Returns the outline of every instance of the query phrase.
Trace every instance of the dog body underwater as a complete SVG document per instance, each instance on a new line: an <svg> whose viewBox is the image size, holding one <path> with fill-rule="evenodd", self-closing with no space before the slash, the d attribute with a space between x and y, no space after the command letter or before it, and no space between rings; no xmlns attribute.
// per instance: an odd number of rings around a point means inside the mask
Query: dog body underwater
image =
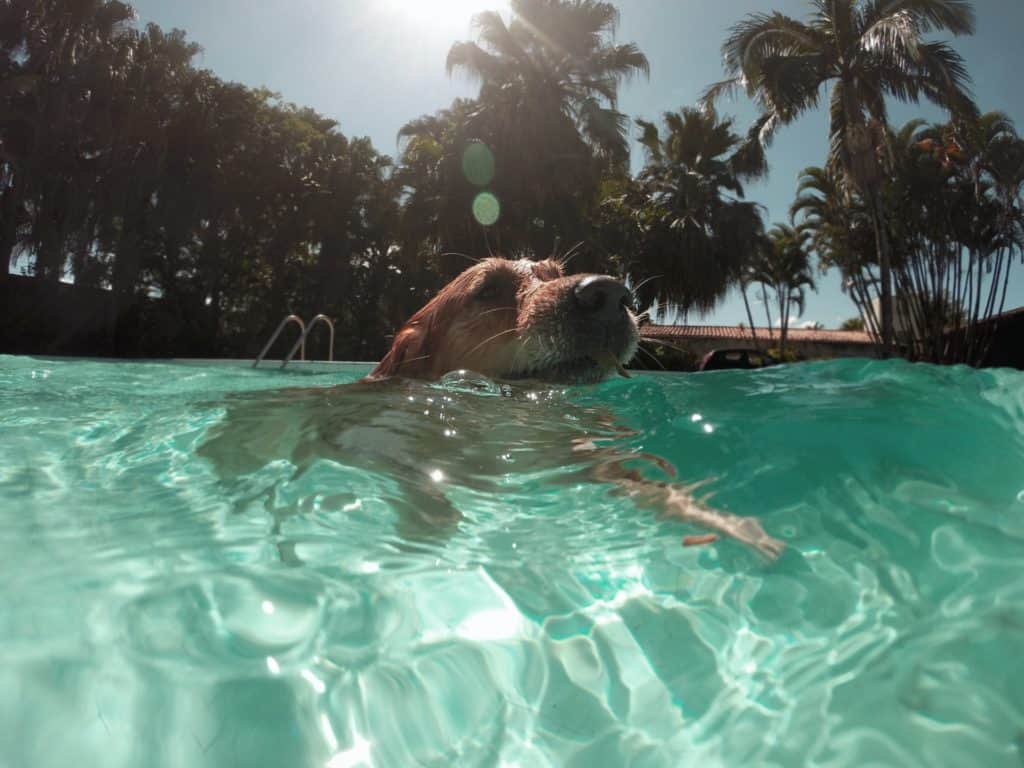
<svg viewBox="0 0 1024 768"><path fill-rule="evenodd" d="M730 536L773 558L783 550L783 544L767 534L756 519L713 510L693 496L695 486L675 483L676 469L663 459L626 445L636 433L617 423L606 409L576 404L561 385L595 383L612 374L628 375L623 367L636 352L639 336L636 319L629 309L630 290L608 275L565 275L559 262L491 259L481 261L454 279L398 331L390 350L364 381L323 389L292 389L237 396L200 449L225 482L243 482L273 462L288 461L295 478L325 460L366 472L390 488L387 501L397 514L399 533L407 538L435 535L458 525L463 514L451 500L453 488L502 495L513 474L542 475L566 493L566 504L572 504L571 485L599 483L666 518L675 519Z"/></svg>

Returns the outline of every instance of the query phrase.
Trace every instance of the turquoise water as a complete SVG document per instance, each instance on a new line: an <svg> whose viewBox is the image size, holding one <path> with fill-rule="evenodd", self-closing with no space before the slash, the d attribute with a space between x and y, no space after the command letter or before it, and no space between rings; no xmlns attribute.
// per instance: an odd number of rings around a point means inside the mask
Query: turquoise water
<svg viewBox="0 0 1024 768"><path fill-rule="evenodd" d="M681 766L1020 766L1024 749L1024 374L845 360L747 372L644 376L573 390L506 390L458 376L445 384L329 390L365 369L315 375L215 366L0 358L0 554L5 582L0 598L0 766ZM756 517L788 547L774 563L731 541L684 549L680 539L699 530L657 516L593 477L592 457L565 449L581 436L623 452L643 450L668 458L686 484L712 477L710 506Z"/></svg>

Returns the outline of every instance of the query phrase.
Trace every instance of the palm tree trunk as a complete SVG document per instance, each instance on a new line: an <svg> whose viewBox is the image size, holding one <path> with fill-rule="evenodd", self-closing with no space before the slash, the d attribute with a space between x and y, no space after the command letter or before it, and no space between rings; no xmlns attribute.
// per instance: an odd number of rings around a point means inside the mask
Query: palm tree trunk
<svg viewBox="0 0 1024 768"><path fill-rule="evenodd" d="M18 218L16 214L18 204L15 187L9 186L0 197L0 282L7 281L14 261L14 252L17 241L17 230Z"/></svg>
<svg viewBox="0 0 1024 768"><path fill-rule="evenodd" d="M780 357L784 358L788 324L788 296L783 292L779 286L776 286L777 297L780 305Z"/></svg>
<svg viewBox="0 0 1024 768"><path fill-rule="evenodd" d="M848 277L847 290L860 315L865 332L869 334L873 340L877 340L879 325L871 302L869 293L864 286L864 279L861 273L850 273Z"/></svg>
<svg viewBox="0 0 1024 768"><path fill-rule="evenodd" d="M880 198L876 189L872 189L869 193L870 206L879 260L879 272L880 282L879 295L881 307L881 358L888 358L892 355L894 336L892 284L891 273L891 252L886 227L885 215L882 210Z"/></svg>
<svg viewBox="0 0 1024 768"><path fill-rule="evenodd" d="M768 327L769 339L773 339L772 323L766 289L764 283L761 283L762 295L762 299L766 314Z"/></svg>
<svg viewBox="0 0 1024 768"><path fill-rule="evenodd" d="M746 290L746 284L741 282L741 291L747 316L751 331L753 342L755 349L761 349L758 341L754 322Z"/></svg>

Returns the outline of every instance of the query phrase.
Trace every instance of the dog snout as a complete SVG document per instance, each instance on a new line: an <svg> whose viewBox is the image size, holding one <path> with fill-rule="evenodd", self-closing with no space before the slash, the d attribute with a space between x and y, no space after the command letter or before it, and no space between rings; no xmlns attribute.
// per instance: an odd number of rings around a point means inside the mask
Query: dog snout
<svg viewBox="0 0 1024 768"><path fill-rule="evenodd" d="M574 294L577 305L585 312L604 318L614 318L619 316L630 301L630 292L628 288L615 278L605 275L593 275L583 278L574 288Z"/></svg>

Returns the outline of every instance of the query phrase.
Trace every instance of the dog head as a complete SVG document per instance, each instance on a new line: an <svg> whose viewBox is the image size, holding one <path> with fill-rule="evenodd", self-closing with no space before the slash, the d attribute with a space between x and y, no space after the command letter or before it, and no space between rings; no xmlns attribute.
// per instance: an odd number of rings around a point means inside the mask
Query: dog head
<svg viewBox="0 0 1024 768"><path fill-rule="evenodd" d="M400 329L388 353L370 375L371 380L397 376L435 380L451 370L468 369L496 379L533 379L563 383L594 383L616 370L625 376L624 364L635 354L639 337L636 321L628 307L632 294L621 282L607 275L565 275L558 262L486 258L451 281Z"/></svg>

